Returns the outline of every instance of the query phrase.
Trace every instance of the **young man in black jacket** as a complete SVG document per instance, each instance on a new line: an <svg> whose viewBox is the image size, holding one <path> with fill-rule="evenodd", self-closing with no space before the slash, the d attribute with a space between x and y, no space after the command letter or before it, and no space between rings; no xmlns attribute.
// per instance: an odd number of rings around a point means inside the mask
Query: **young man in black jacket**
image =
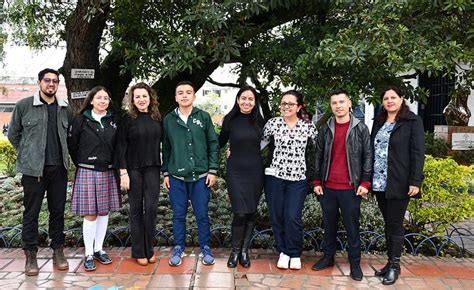
<svg viewBox="0 0 474 290"><path fill-rule="evenodd" d="M350 274L352 279L359 281L364 277L360 265L361 251L359 231L359 223L361 198L366 196L369 190L372 171L372 152L370 144L370 135L367 126L352 115L350 111L352 104L348 94L345 90L337 90L330 93L330 105L334 115L320 129L317 140L315 169L314 192L318 195L323 212L324 237L322 247L324 255L318 262L313 265L312 269L318 271L334 265L334 257L336 250L336 240L339 214L341 215L346 229L348 240L348 256L351 270Z"/></svg>

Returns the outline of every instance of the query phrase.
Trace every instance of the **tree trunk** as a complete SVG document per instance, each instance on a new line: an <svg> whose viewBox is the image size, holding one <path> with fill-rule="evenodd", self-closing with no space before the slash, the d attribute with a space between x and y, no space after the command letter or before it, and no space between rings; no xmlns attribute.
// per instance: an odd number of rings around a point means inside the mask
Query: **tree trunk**
<svg viewBox="0 0 474 290"><path fill-rule="evenodd" d="M107 1L101 8L103 12L99 12L91 17L89 21L85 20L89 17L88 12L90 1L86 0L78 0L75 11L71 15L66 26L66 36L67 50L63 65L60 72L65 78L69 101L74 112L77 112L81 106L84 99L71 100L71 93L78 92L88 91L95 86L98 85L101 78L100 74L99 51L101 38L106 24L107 16L110 10L110 3ZM84 69L94 69L95 75L93 79L83 79L71 78L71 71L73 68Z"/></svg>
<svg viewBox="0 0 474 290"><path fill-rule="evenodd" d="M100 73L98 77L99 84L106 87L111 93L112 104L111 104L114 111L120 114L123 111L122 106L123 99L125 95L127 89L133 77L129 70L121 73L122 68L121 67L124 63L123 54L117 49L114 48L105 59L101 65L100 69Z"/></svg>

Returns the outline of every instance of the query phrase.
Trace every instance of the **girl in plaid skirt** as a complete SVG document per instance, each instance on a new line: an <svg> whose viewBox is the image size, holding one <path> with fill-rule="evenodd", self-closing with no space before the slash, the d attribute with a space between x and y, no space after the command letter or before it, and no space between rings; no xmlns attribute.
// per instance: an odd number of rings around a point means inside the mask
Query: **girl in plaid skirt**
<svg viewBox="0 0 474 290"><path fill-rule="evenodd" d="M110 94L106 88L99 86L92 89L85 100L79 115L75 117L68 133L68 145L71 157L77 168L72 197L72 211L74 215L84 216L83 225L83 236L85 248L85 256L84 267L86 271L96 270L94 259L103 264L110 264L112 260L103 249L103 244L108 226L108 213L119 209L121 205L116 176L112 166L116 129L116 119L108 109L110 104Z"/></svg>

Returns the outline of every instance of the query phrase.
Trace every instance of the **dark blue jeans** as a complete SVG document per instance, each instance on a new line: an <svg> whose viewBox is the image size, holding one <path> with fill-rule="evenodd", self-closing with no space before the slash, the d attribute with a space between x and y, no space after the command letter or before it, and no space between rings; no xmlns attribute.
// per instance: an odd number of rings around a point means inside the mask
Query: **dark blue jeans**
<svg viewBox="0 0 474 290"><path fill-rule="evenodd" d="M325 256L333 258L336 252L337 244L336 240L338 227L338 219L341 214L346 231L348 240L348 254L349 262L356 264L360 263L361 252L360 231L359 229L360 225L359 221L361 197L356 195L355 190L336 190L328 188L324 188L324 194L320 198L323 214L323 221L324 235L322 249Z"/></svg>
<svg viewBox="0 0 474 290"><path fill-rule="evenodd" d="M191 204L196 218L198 229L198 240L201 248L209 244L210 234L210 226L208 212L208 207L211 189L206 186L206 176L194 182L186 182L170 176L170 188L169 193L173 216L172 220L173 224L173 233L175 241L175 245L179 245L183 248L185 247L186 233L186 220L188 205L188 200L191 200Z"/></svg>
<svg viewBox="0 0 474 290"><path fill-rule="evenodd" d="M265 190L267 202L270 214L270 218L277 250L284 253L292 258L301 256L303 245L303 230L302 213L304 202L309 190L309 184L307 180L299 181L289 181L271 176L265 176Z"/></svg>

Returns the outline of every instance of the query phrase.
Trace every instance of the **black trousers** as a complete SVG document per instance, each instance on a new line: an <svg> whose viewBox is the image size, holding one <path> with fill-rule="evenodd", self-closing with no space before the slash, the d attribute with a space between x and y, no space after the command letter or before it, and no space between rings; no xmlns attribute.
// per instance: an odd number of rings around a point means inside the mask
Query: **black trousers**
<svg viewBox="0 0 474 290"><path fill-rule="evenodd" d="M64 213L66 198L67 176L67 171L62 164L61 165L45 166L43 172L43 176L39 177L23 175L22 182L24 193L23 204L25 209L23 215L23 223L22 238L25 249L38 251L38 220L43 199L46 191L49 214L49 236L51 240L51 248L56 249L60 247L64 244Z"/></svg>
<svg viewBox="0 0 474 290"><path fill-rule="evenodd" d="M323 215L323 220L324 236L322 245L322 249L325 256L330 257L334 257L337 247L337 241L338 219L341 214L343 221L346 230L348 241L348 254L349 262L356 264L360 263L361 255L360 229L360 224L359 220L360 216L360 211L361 197L356 195L355 190L339 190L324 188L324 194L320 198Z"/></svg>
<svg viewBox="0 0 474 290"><path fill-rule="evenodd" d="M385 199L385 192L373 192L375 193L379 208L383 216L384 224L385 234L387 241L388 254L399 258L403 249L403 244L405 231L403 225L404 218L409 201L409 198L405 199Z"/></svg>
<svg viewBox="0 0 474 290"><path fill-rule="evenodd" d="M160 189L160 167L156 166L152 166L136 169L129 169L128 172L130 179L129 201L130 207L130 212L131 252L132 258L149 258L153 256L153 244L156 231L156 221L158 200Z"/></svg>

